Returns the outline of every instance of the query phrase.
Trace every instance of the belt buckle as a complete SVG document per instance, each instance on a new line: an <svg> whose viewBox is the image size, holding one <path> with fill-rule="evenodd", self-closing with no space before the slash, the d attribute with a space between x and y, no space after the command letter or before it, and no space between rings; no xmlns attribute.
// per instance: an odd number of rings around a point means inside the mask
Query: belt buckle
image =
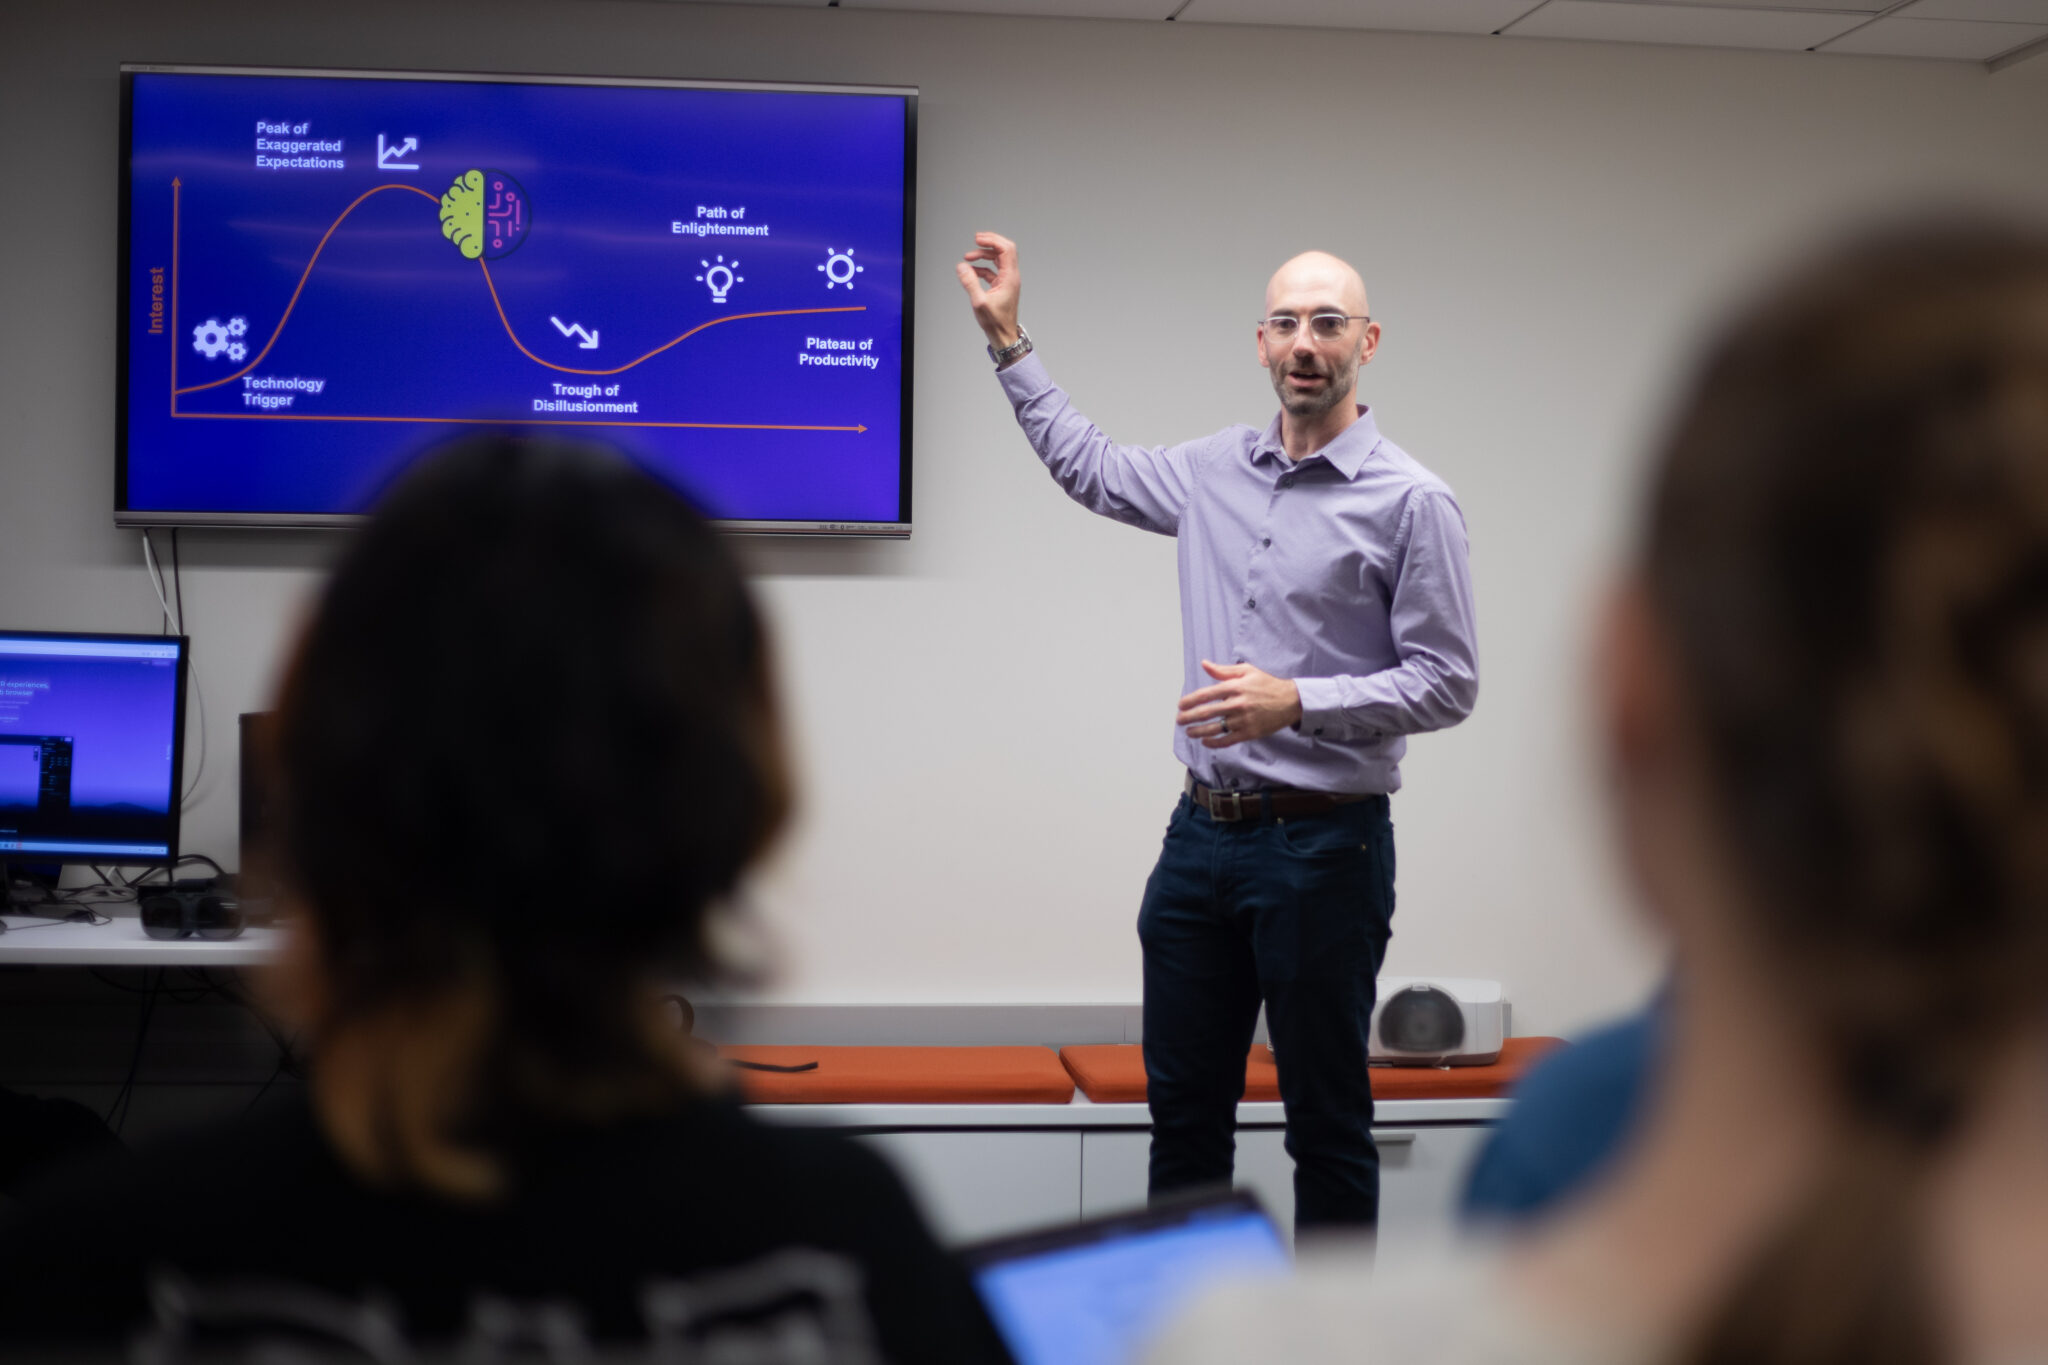
<svg viewBox="0 0 2048 1365"><path fill-rule="evenodd" d="M1220 821L1235 822L1244 820L1243 794L1237 791L1215 792L1212 788L1210 810L1212 817ZM1229 801L1229 814L1220 808L1222 802Z"/></svg>

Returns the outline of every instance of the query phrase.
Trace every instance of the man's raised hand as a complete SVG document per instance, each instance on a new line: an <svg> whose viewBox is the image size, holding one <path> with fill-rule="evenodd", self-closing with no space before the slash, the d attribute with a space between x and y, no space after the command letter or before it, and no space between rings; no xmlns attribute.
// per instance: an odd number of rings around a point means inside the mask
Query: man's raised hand
<svg viewBox="0 0 2048 1365"><path fill-rule="evenodd" d="M1190 737L1200 740L1207 749L1218 749L1267 736L1298 722L1302 714L1298 689L1292 680L1277 678L1249 664L1220 665L1204 660L1201 667L1218 682L1180 698L1176 723L1187 728Z"/></svg>
<svg viewBox="0 0 2048 1365"><path fill-rule="evenodd" d="M964 254L963 260L956 264L956 273L968 295L977 321L994 348L1001 349L1015 343L1020 336L1017 322L1020 279L1016 244L994 232L975 233L976 248Z"/></svg>

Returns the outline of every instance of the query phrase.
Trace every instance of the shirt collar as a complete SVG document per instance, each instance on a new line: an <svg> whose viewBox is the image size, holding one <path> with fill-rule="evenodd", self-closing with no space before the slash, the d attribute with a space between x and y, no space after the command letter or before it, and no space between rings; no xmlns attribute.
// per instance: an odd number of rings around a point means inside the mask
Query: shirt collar
<svg viewBox="0 0 2048 1365"><path fill-rule="evenodd" d="M1380 444L1381 438L1370 406L1360 405L1357 420L1328 445L1302 463L1320 458L1325 460L1348 480L1354 479L1363 465ZM1280 415L1276 414L1252 450L1254 458L1270 455L1284 464L1289 462L1280 435Z"/></svg>

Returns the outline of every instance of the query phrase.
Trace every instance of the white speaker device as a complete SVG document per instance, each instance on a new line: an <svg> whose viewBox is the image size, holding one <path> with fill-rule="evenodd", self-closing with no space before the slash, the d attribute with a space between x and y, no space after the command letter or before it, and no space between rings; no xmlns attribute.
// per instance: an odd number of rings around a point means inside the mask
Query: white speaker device
<svg viewBox="0 0 2048 1365"><path fill-rule="evenodd" d="M1497 1062L1509 1025L1509 1006L1501 982L1482 979L1380 976L1369 1036L1369 1056L1374 1064L1424 1066L1474 1066Z"/></svg>

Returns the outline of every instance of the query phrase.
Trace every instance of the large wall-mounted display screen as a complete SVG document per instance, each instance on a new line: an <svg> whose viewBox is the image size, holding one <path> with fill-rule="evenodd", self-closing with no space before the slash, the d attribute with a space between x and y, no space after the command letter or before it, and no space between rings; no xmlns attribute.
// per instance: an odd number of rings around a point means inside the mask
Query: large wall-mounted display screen
<svg viewBox="0 0 2048 1365"><path fill-rule="evenodd" d="M420 451L477 429L539 430L612 443L736 529L886 535L909 531L910 323L916 103L914 90L590 81L574 78L125 67L118 521L124 524L346 524Z"/></svg>

